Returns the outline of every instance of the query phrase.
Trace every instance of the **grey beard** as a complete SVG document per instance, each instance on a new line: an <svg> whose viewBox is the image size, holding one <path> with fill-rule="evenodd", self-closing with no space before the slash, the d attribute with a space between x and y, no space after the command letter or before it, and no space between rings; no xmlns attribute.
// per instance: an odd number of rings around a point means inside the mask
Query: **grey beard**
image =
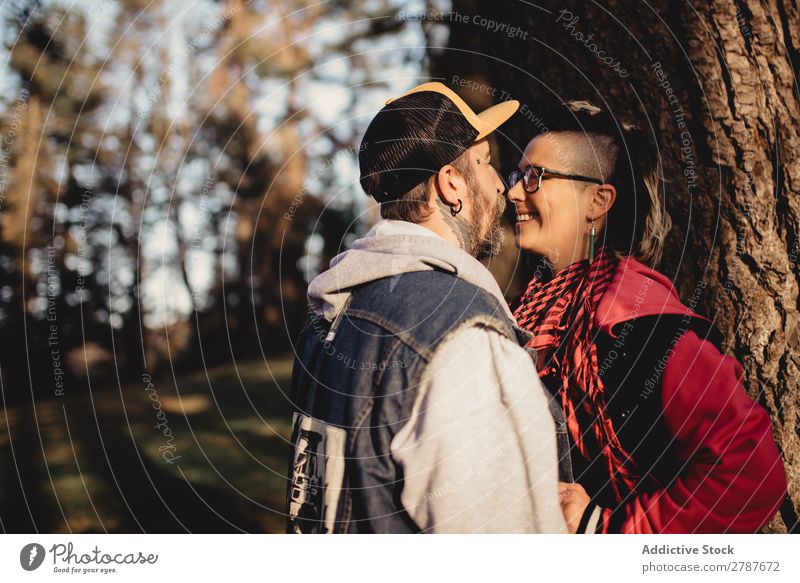
<svg viewBox="0 0 800 583"><path fill-rule="evenodd" d="M481 243L473 254L479 260L497 256L501 252L504 239L504 231L502 225L496 224L490 231L485 240L481 242Z"/></svg>
<svg viewBox="0 0 800 583"><path fill-rule="evenodd" d="M506 205L505 197L498 197L498 201L493 214L488 232L485 238L481 240L473 254L477 259L483 259L499 255L502 248L504 237L504 231L501 222Z"/></svg>
<svg viewBox="0 0 800 583"><path fill-rule="evenodd" d="M496 256L500 253L503 241L503 230L500 222L505 209L506 203L504 198L499 196L496 206L491 210L492 214L490 225L488 232L483 238L481 234L481 217L476 206L473 211L474 215L470 222L460 217L452 215L450 207L438 199L437 204L440 214L459 242L461 248L474 257L481 259ZM474 203L479 196L475 190L470 190L470 195Z"/></svg>
<svg viewBox="0 0 800 583"><path fill-rule="evenodd" d="M474 241L476 241L473 225L457 215L453 215L450 207L442 202L442 200L437 198L437 205L441 216L456 238L459 243L459 247L471 254L473 254Z"/></svg>

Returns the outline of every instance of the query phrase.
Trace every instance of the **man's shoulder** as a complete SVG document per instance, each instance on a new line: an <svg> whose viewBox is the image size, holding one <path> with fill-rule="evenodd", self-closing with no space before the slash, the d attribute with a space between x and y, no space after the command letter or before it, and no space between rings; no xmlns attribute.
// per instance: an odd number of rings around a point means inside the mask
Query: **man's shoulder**
<svg viewBox="0 0 800 583"><path fill-rule="evenodd" d="M480 315L495 317L500 320L508 320L504 308L492 294L478 286L452 274L436 269L422 271L410 272L373 281L356 291L352 305L354 309L367 309L406 320L411 319L430 324L450 322L454 323Z"/></svg>
<svg viewBox="0 0 800 583"><path fill-rule="evenodd" d="M448 358L456 357L466 362L478 355L482 357L493 353L514 359L532 360L530 352L513 337L491 323L480 318L476 318L462 323L452 330L446 341L439 344L434 356L444 355Z"/></svg>
<svg viewBox="0 0 800 583"><path fill-rule="evenodd" d="M436 270L401 274L395 278L391 277L373 281L354 291L353 299L347 311L350 316L370 321L409 344L416 347L423 346L432 351L456 330L466 326L479 326L490 328L511 339L515 339L514 324L507 316L504 308L492 294L483 289L452 274Z"/></svg>

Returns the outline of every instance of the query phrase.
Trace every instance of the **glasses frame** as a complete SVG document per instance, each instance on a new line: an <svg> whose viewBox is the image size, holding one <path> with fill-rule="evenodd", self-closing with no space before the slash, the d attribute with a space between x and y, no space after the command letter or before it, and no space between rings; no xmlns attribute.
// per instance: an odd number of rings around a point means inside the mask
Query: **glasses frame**
<svg viewBox="0 0 800 583"><path fill-rule="evenodd" d="M517 170L512 171L508 177L509 185L509 190L515 186L522 179L524 189L527 193L532 194L538 191L541 187L542 180L546 178L560 178L586 182L597 184L605 184L602 180L581 175L570 174L540 166L534 165L528 165L523 171ZM532 172L535 169L539 171L535 188L531 189L530 185Z"/></svg>

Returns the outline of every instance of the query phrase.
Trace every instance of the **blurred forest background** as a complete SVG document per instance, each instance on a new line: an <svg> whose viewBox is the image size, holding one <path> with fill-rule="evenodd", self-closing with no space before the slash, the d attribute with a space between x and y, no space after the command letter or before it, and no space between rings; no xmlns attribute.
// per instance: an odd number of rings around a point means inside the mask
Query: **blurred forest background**
<svg viewBox="0 0 800 583"><path fill-rule="evenodd" d="M346 2L170 2L154 0L62 2L54 0L4 6L3 137L7 137L4 170L0 315L4 337L20 340L5 346L3 374L7 401L29 395L53 396L52 357L43 347L54 332L63 358L64 381L74 393L88 379L104 383L169 369L209 365L288 350L291 336L305 316L305 282L363 227L369 201L358 189L356 151L365 124L386 98L414 83L421 76L427 46L418 23L395 20L392 2L368 2L357 7Z"/></svg>
<svg viewBox="0 0 800 583"><path fill-rule="evenodd" d="M308 280L375 220L376 213L358 185L357 149L363 129L385 100L420 82L430 57L427 47L444 44L448 30L396 17L401 9L426 11L426 3L313 1L46 0L3 3L0 142L0 379L2 383L0 525L4 531L156 531L281 530L286 458L282 434L288 407L281 391L289 376L291 342L307 317L305 291ZM183 456L166 464L170 454Z"/></svg>
<svg viewBox="0 0 800 583"><path fill-rule="evenodd" d="M477 110L511 97L523 103L519 116L493 139L502 176L514 165L537 124L536 107L547 100L586 98L650 129L663 154L673 228L664 269L686 300L700 287L699 310L715 318L733 353L745 364L749 392L770 412L790 477L790 497L768 531L790 531L800 512L800 335L798 331L800 148L797 79L800 13L795 3L721 0L699 4L666 2L547 2L344 0L5 0L0 8L0 340L0 379L3 413L0 417L0 530L7 532L165 532L282 531L289 409L284 394L291 371L291 343L307 316L305 285L378 218L376 210L358 184L357 150L363 130L384 101L431 77L455 87ZM508 224L505 252L489 266L510 298L526 276ZM677 129L676 98L690 139ZM617 60L616 69L598 55L600 49Z"/></svg>

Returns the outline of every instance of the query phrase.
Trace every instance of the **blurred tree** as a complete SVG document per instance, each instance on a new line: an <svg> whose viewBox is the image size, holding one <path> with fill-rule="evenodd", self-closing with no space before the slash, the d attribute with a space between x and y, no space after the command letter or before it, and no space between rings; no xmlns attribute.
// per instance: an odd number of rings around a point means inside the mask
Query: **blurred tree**
<svg viewBox="0 0 800 583"><path fill-rule="evenodd" d="M111 314L110 295L106 293L108 272L97 271L99 255L92 239L105 240L111 235L95 231L100 213L95 205L85 204L95 193L85 187L71 169L82 163L93 167L88 174L105 172L97 160L99 137L95 115L104 88L92 82L100 66L80 40L86 36L87 22L81 13L49 12L26 8L6 13L6 25L16 32L9 61L16 74L8 80L17 87L18 98L9 104L12 114L4 118L7 151L9 176L2 212L2 231L3 277L12 283L3 294L3 317L0 321L3 337L28 340L10 343L2 355L4 382L15 390L7 392L5 397L13 402L27 385L40 396L58 395L58 370L63 370L65 385L87 365L67 367L84 348L111 344L97 318L83 318L84 314ZM102 351L92 351L92 357L102 356Z"/></svg>
<svg viewBox="0 0 800 583"><path fill-rule="evenodd" d="M166 368L190 367L287 349L306 316L305 283L363 227L367 200L359 190L355 169L359 134L388 92L406 88L420 77L426 52L418 23L396 18L398 2L383 0L359 7L346 2L210 0L102 2L75 8L54 0L12 2L2 16L3 44L10 58L2 80L22 98L5 97L0 129L15 132L2 167L0 325L7 337L28 338L3 355L3 380L15 388L32 384L46 396L53 396L53 359L45 350L31 350L30 340L44 344L56 334L72 388L77 381L128 379Z"/></svg>
<svg viewBox="0 0 800 583"><path fill-rule="evenodd" d="M332 125L315 112L325 108L324 98L337 90L347 95L348 104L339 109L350 114L365 95L385 86L380 77L387 59L372 58L362 50L385 40L381 36L404 31L408 23L395 19L393 3L384 1L361 6L346 2L316 3L308 0L274 3L228 0L223 14L230 15L217 32L216 51L217 61L211 74L201 141L221 149L218 156L236 159L236 163L217 166L218 176L236 190L232 209L238 220L235 233L238 279L222 300L234 307L227 321L238 355L287 348L306 318L305 284L301 261L307 254L308 235L315 228L325 244L322 263L338 251L345 236L357 227L354 204L328 204L335 196L324 191L338 184L329 175L339 170L335 163L320 159L319 151L332 158L343 154L355 158L364 119L343 119ZM259 124L261 108L271 111L268 122ZM270 86L266 97L254 88ZM400 57L415 50L403 47ZM343 67L325 66L338 61ZM259 342L251 342L255 332ZM352 182L344 188L354 189Z"/></svg>

